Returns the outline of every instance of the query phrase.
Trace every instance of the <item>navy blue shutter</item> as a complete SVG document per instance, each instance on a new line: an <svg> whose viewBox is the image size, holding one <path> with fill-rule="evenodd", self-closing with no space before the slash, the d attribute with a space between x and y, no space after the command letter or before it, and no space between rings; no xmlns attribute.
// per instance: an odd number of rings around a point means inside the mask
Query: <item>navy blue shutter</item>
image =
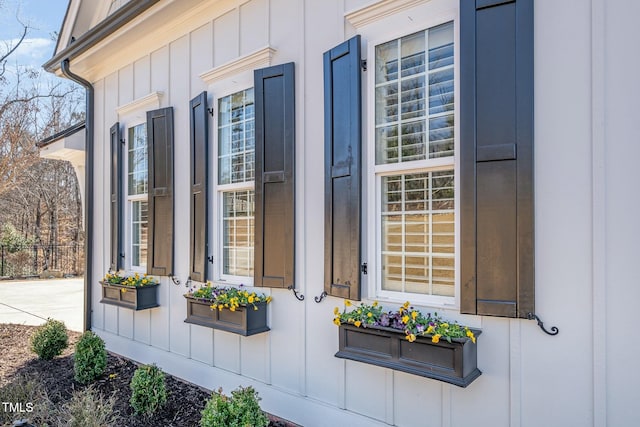
<svg viewBox="0 0 640 427"><path fill-rule="evenodd" d="M533 0L460 0L461 56L461 105L460 110L461 146L461 312L471 314L526 318L534 309L533 124Z"/></svg>
<svg viewBox="0 0 640 427"><path fill-rule="evenodd" d="M195 281L204 282L207 278L207 262L208 244L207 240L208 232L207 220L208 214L208 196L207 192L208 172L208 131L207 108L207 93L206 91L191 100L190 107L190 143L191 171L190 176L191 188L190 211L190 278Z"/></svg>
<svg viewBox="0 0 640 427"><path fill-rule="evenodd" d="M360 300L361 188L361 105L360 36L358 35L324 53L325 190L325 266L324 289L328 294L338 297Z"/></svg>
<svg viewBox="0 0 640 427"><path fill-rule="evenodd" d="M294 63L288 63L254 70L255 109L255 241L254 286L285 288L294 286L295 200L294 164L295 156L295 96Z"/></svg>
<svg viewBox="0 0 640 427"><path fill-rule="evenodd" d="M120 125L117 121L110 129L111 171L110 169L110 228L111 244L110 269L116 271L123 268L124 250L123 251L124 239L122 189L122 164L123 158Z"/></svg>
<svg viewBox="0 0 640 427"><path fill-rule="evenodd" d="M173 191L173 147L174 143L173 122L173 108L171 107L147 112L147 129L149 162L148 215L148 239L147 272L152 275L167 276L173 274L173 220L174 214Z"/></svg>

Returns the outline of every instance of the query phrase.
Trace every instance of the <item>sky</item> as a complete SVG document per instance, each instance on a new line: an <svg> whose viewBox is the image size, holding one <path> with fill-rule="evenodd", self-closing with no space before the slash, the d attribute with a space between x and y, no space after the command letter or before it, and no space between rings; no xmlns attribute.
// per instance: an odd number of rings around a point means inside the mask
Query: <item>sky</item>
<svg viewBox="0 0 640 427"><path fill-rule="evenodd" d="M67 8L68 0L0 0L0 53L5 53L7 44L14 44L21 35L22 28L17 21L16 16L30 27L27 37L18 50L11 55L9 62L10 69L15 69L16 64L23 66L41 69L41 65L52 57L56 42L52 38L52 34L59 32Z"/></svg>

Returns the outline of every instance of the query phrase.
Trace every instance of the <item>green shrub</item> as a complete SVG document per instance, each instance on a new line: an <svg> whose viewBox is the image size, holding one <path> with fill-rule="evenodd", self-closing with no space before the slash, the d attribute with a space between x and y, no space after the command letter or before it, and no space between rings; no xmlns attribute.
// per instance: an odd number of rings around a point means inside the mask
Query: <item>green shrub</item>
<svg viewBox="0 0 640 427"><path fill-rule="evenodd" d="M19 376L12 379L10 383L0 387L0 402L6 403L6 405L12 404L17 406L14 411L9 407L4 405L0 407L0 425L11 425L14 421L25 418L28 418L31 423L39 426L48 424L50 414L52 413L53 405L48 396L41 382L36 379L28 378L23 376ZM28 412L20 412L20 410Z"/></svg>
<svg viewBox="0 0 640 427"><path fill-rule="evenodd" d="M71 427L95 427L116 426L121 424L121 420L118 412L114 412L114 407L117 399L112 395L109 399L105 399L100 392L90 386L83 389L77 390L73 393L72 397L60 410L58 416L58 426Z"/></svg>
<svg viewBox="0 0 640 427"><path fill-rule="evenodd" d="M231 393L232 397L226 397L220 388L217 393L213 393L202 412L202 417L200 421L200 427L256 427L267 426L269 423L269 419L259 406L260 399L255 390L251 387L240 387Z"/></svg>
<svg viewBox="0 0 640 427"><path fill-rule="evenodd" d="M61 354L68 344L68 336L64 322L48 319L45 324L37 328L31 338L31 350L37 354L40 359L49 360Z"/></svg>
<svg viewBox="0 0 640 427"><path fill-rule="evenodd" d="M153 414L156 410L166 403L165 374L155 364L140 366L134 374L130 385L132 392L130 403L136 414L149 415Z"/></svg>
<svg viewBox="0 0 640 427"><path fill-rule="evenodd" d="M75 380L83 384L87 384L93 381L102 375L106 367L107 361L107 355L104 342L101 338L90 331L86 331L81 337L75 347L74 364L74 368Z"/></svg>

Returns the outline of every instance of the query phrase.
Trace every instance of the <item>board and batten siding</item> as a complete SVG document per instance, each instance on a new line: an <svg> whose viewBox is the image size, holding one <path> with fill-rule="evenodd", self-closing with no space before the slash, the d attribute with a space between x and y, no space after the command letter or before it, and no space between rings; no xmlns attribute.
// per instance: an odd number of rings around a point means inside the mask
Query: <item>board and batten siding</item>
<svg viewBox="0 0 640 427"><path fill-rule="evenodd" d="M549 338L532 321L475 316L465 317L484 330L478 342L478 364L483 376L464 389L424 378L334 357L338 344L336 327L331 323L333 307L344 304L341 299L330 297L318 305L313 298L322 292L324 269L324 164L323 79L322 53L360 32L345 20L344 14L372 3L368 0L223 0L207 2L206 14L189 17L173 28L170 40L134 56L93 80L96 100L94 214L92 326L114 352L144 363L157 362L165 371L211 389L253 385L261 393L263 409L306 426L554 426L640 426L640 416L634 409L640 378L633 359L640 351L640 345L622 326L631 322L640 293L633 267L639 234L637 184L640 180L640 169L633 164L640 155L640 145L633 143L640 121L634 100L640 98L640 85L634 73L640 63L631 46L640 36L633 17L640 15L640 3L633 1L535 1L535 170L536 310L548 326L558 326L561 334ZM248 337L186 324L185 283L189 272L189 186L189 101L208 87L199 74L268 45L276 50L270 64L295 62L296 124L296 287L306 298L301 303L286 289L264 289L274 298L269 310L270 332ZM154 92L161 92L158 108L173 107L175 139L174 189L175 205L174 275L183 282L178 286L165 276L161 280L158 308L137 312L100 303L98 281L109 267L109 127L120 120L117 108ZM447 1L398 1L419 9ZM210 149L210 189L216 173L215 150ZM398 11L397 23L409 23L410 9ZM371 130L364 116L363 147ZM209 116L210 144L217 138ZM363 103L370 102L368 89L363 87ZM445 316L456 316L458 310L440 311ZM363 56L368 50L363 36Z"/></svg>

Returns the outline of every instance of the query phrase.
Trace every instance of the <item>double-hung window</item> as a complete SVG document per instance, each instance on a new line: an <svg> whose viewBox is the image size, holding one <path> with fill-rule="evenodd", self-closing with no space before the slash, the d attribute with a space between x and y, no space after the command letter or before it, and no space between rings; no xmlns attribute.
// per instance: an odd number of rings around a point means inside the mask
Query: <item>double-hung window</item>
<svg viewBox="0 0 640 427"><path fill-rule="evenodd" d="M128 128L127 137L127 172L126 195L127 201L126 208L127 212L126 217L127 237L127 252L131 254L129 269L136 271L146 271L147 259L148 229L148 151L146 129L146 124L142 123Z"/></svg>
<svg viewBox="0 0 640 427"><path fill-rule="evenodd" d="M254 193L255 153L254 106L254 89L248 88L218 99L217 144L218 142L217 159L218 171L216 181L216 190L218 206L217 213L219 228L218 259L219 279L235 283L252 284L254 272L254 214L255 210Z"/></svg>
<svg viewBox="0 0 640 427"><path fill-rule="evenodd" d="M399 299L409 298L417 302L454 303L456 271L456 185L455 168L456 140L455 129L456 119L454 26L452 21L376 45L371 52L375 55L374 84L374 122L371 127L369 181L375 183L373 188L375 204L369 215L369 227L375 227L375 233L376 279L375 291L377 296Z"/></svg>

